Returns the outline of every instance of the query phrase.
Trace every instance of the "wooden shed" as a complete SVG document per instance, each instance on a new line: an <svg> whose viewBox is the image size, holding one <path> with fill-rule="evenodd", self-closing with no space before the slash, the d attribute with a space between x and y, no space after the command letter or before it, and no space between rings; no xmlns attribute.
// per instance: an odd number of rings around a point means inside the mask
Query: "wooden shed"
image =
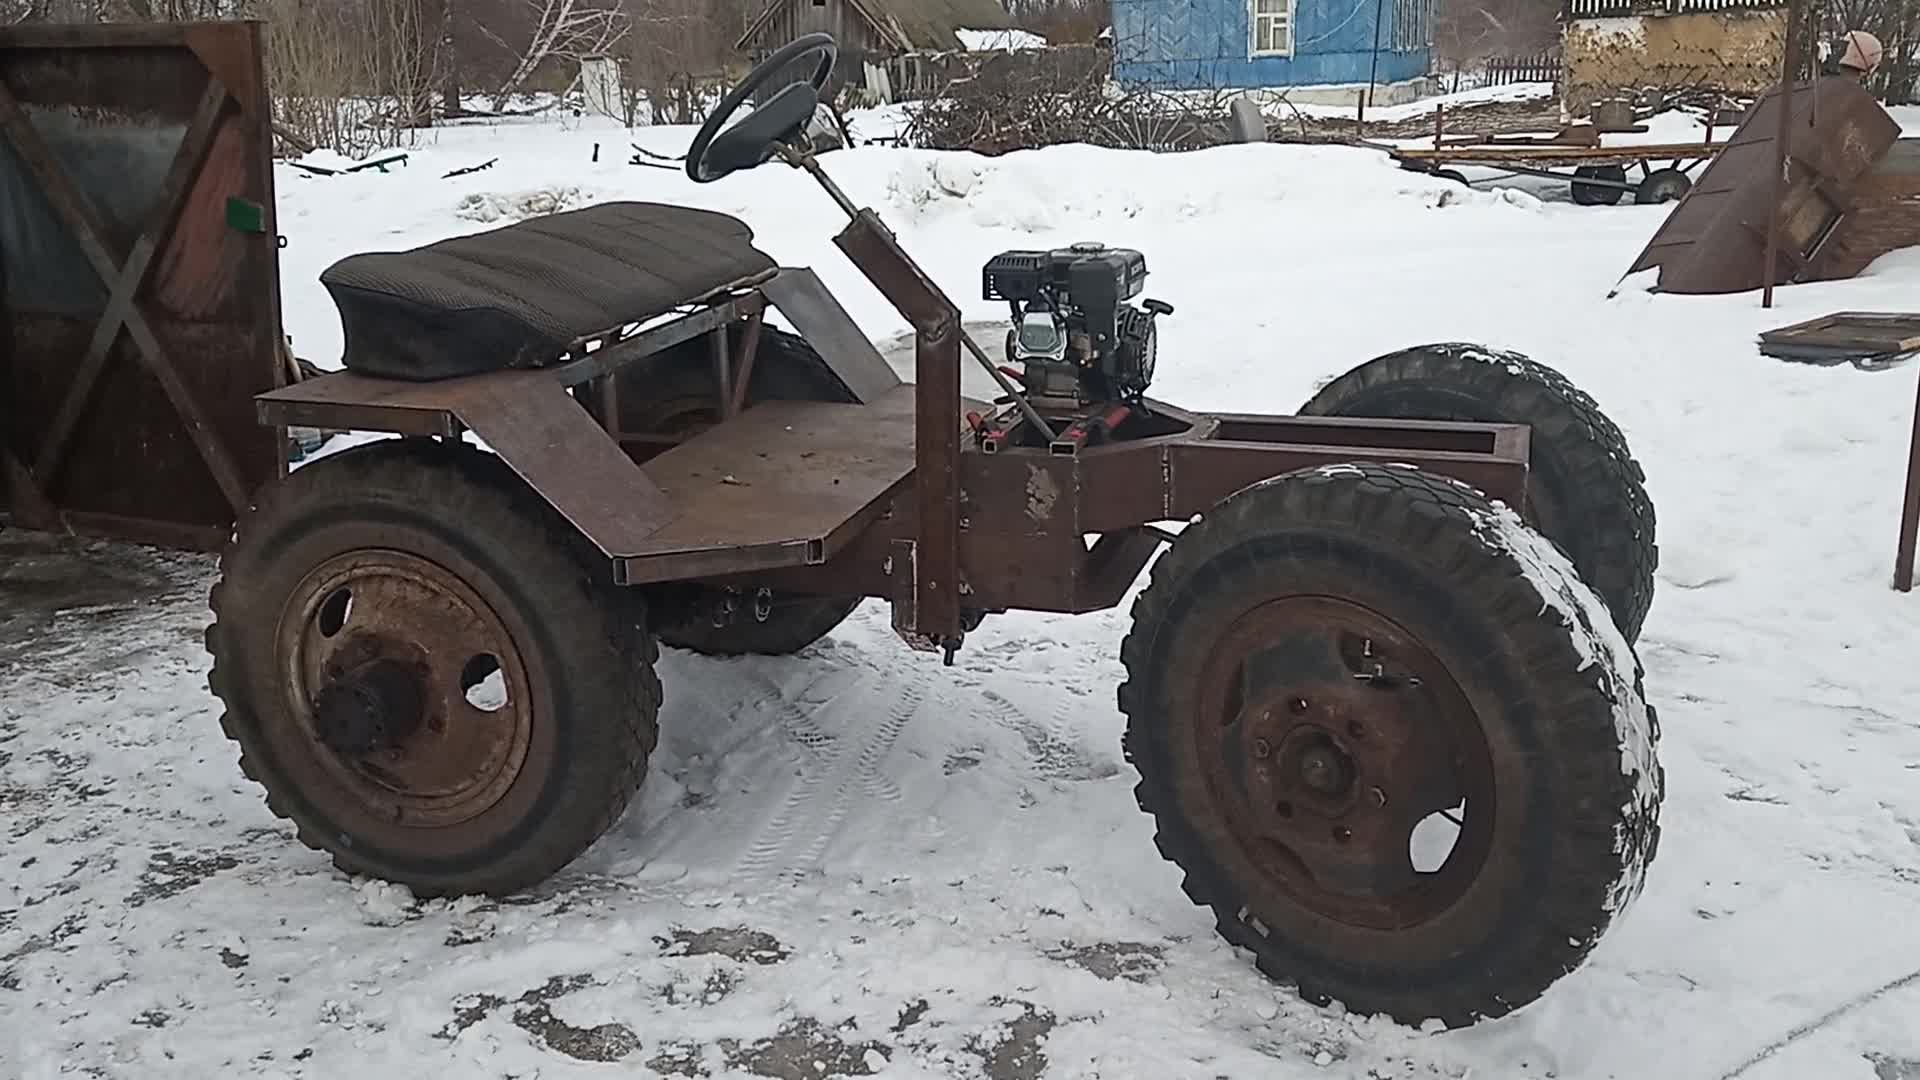
<svg viewBox="0 0 1920 1080"><path fill-rule="evenodd" d="M840 58L835 75L835 86L864 90L873 100L893 100L891 82L896 81L901 59L915 55L958 51L968 48L961 31L1007 29L1012 21L999 0L770 0L735 45L756 62L799 36L822 31L832 34L840 46ZM808 73L794 71L795 80ZM769 89L784 84L777 80ZM890 67L897 75L889 78Z"/></svg>

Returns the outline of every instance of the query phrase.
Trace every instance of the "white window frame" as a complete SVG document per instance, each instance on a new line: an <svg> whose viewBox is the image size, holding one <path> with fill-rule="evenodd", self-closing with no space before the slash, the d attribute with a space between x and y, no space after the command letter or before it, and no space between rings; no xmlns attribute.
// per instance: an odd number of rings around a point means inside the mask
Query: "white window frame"
<svg viewBox="0 0 1920 1080"><path fill-rule="evenodd" d="M1290 57L1294 55L1296 43L1297 15L1297 0L1248 0L1249 30L1249 57ZM1284 48L1263 50L1258 47L1262 22L1282 23L1285 27L1286 43Z"/></svg>

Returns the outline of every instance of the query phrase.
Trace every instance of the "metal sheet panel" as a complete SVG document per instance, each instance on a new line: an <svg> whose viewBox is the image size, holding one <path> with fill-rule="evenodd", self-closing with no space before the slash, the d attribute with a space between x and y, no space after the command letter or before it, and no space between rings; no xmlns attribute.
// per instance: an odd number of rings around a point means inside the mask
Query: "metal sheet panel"
<svg viewBox="0 0 1920 1080"><path fill-rule="evenodd" d="M10 457L9 505L22 522L42 527L204 546L223 538L253 489L277 475L282 465L274 432L257 424L251 397L283 383L269 112L264 98L259 23L182 26L110 25L0 29L0 267L6 312L0 327L0 437ZM227 224L228 203L235 198L262 208L263 231L240 233Z"/></svg>
<svg viewBox="0 0 1920 1080"><path fill-rule="evenodd" d="M1724 293L1763 287L1768 223L1777 218L1782 231L1781 256L1773 284L1805 279L1805 269L1851 207L1850 188L1891 148L1901 129L1862 86L1850 79L1833 77L1796 87L1788 104L1792 110L1787 182L1779 205L1773 205L1773 177L1782 98L1777 88L1759 100L1718 157L1711 162L1632 265L1629 274L1658 267L1660 290L1679 293Z"/></svg>

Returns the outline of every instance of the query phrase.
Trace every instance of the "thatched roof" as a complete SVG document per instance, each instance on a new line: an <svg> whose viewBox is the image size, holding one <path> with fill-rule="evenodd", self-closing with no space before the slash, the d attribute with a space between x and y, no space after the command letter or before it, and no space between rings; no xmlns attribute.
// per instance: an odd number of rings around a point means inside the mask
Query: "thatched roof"
<svg viewBox="0 0 1920 1080"><path fill-rule="evenodd" d="M842 0L850 9L872 28L878 38L900 52L929 51L955 51L963 48L954 31L962 29L997 30L1011 26L1011 19L999 0ZM804 0L771 0L736 43L738 49L748 49L759 43L772 48L784 42L755 42L782 7Z"/></svg>

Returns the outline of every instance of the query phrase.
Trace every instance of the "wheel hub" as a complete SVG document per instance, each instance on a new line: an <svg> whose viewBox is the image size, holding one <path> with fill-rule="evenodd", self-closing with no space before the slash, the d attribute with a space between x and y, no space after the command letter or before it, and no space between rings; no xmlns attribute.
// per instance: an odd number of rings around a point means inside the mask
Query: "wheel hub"
<svg viewBox="0 0 1920 1080"><path fill-rule="evenodd" d="M339 809L395 824L442 826L471 821L499 801L514 783L532 746L534 690L539 678L501 614L458 575L427 559L399 551L365 549L342 554L319 565L297 585L285 605L277 631L287 705L311 741L315 769L326 776Z"/></svg>
<svg viewBox="0 0 1920 1080"><path fill-rule="evenodd" d="M1350 789L1354 778L1354 767L1352 759L1342 752L1324 735L1314 731L1301 741L1304 745L1299 751L1293 768L1299 783L1317 794L1331 798L1342 796Z"/></svg>
<svg viewBox="0 0 1920 1080"><path fill-rule="evenodd" d="M316 735L328 748L342 754L354 756L397 749L420 729L423 721L424 693L421 676L414 668L395 660L376 660L324 685L315 699L313 707Z"/></svg>
<svg viewBox="0 0 1920 1080"><path fill-rule="evenodd" d="M1410 854L1414 827L1464 802L1491 809L1491 792L1474 789L1484 748L1471 708L1440 661L1396 625L1368 607L1324 597L1294 597L1265 602L1243 616L1221 641L1205 678L1221 738L1195 730L1210 797L1227 830L1263 879L1321 914L1356 925L1395 926L1426 919L1449 903L1453 887L1470 883L1479 848L1463 827L1454 852L1437 872L1417 872Z"/></svg>

